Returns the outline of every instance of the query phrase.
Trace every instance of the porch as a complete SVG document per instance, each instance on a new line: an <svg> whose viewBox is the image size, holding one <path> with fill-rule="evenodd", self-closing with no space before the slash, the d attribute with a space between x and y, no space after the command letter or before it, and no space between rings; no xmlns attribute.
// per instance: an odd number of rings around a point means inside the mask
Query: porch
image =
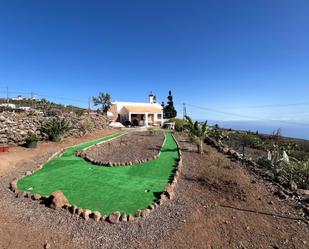
<svg viewBox="0 0 309 249"><path fill-rule="evenodd" d="M129 112L128 115L128 119L132 124L134 126L162 126L163 124L163 113L147 113L149 112L139 113Z"/></svg>

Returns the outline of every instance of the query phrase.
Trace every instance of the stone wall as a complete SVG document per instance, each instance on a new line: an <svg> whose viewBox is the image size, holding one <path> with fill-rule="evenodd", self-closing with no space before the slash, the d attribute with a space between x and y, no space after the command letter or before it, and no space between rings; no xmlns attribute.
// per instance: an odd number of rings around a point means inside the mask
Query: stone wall
<svg viewBox="0 0 309 249"><path fill-rule="evenodd" d="M27 138L29 133L35 133L45 138L44 134L41 134L40 129L42 125L52 117L45 116L41 113L31 113L23 112L25 113L2 112L0 115L0 145L12 145L23 144ZM69 135L78 135L82 136L88 131L103 129L107 127L108 121L106 117L102 115L98 114L85 114L81 116L78 116L74 113L70 114L66 114L65 117L71 121L73 128Z"/></svg>

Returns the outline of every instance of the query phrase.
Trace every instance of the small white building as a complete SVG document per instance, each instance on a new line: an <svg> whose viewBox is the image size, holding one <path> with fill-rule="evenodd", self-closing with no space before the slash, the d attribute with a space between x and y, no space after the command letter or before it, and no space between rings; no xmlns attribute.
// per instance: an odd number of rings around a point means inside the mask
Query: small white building
<svg viewBox="0 0 309 249"><path fill-rule="evenodd" d="M163 126L163 107L159 104L156 103L156 97L153 93L149 93L149 103L127 102L113 102L107 114L109 118L116 122L120 122L124 124L129 120L133 125L144 126Z"/></svg>
<svg viewBox="0 0 309 249"><path fill-rule="evenodd" d="M16 97L12 99L15 100L19 101L25 99L20 95L19 95Z"/></svg>
<svg viewBox="0 0 309 249"><path fill-rule="evenodd" d="M14 109L16 108L16 105L14 104L6 103L2 103L4 104L0 104L0 107L4 107Z"/></svg>
<svg viewBox="0 0 309 249"><path fill-rule="evenodd" d="M27 107L23 106L24 107L19 107L18 109L26 111L29 111L33 109L31 107Z"/></svg>

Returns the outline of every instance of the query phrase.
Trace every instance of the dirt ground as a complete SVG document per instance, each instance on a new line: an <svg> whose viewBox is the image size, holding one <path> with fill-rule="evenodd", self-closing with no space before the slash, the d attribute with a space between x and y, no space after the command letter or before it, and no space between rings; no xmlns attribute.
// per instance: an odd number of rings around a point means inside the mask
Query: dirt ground
<svg viewBox="0 0 309 249"><path fill-rule="evenodd" d="M82 152L80 156L87 159L91 161L95 161L100 162L100 164L106 165L110 163L114 163L123 164L130 162L137 163L142 160L149 160L158 154L162 146L164 140L164 136L161 132L154 135L150 135L148 131L142 131L138 132L130 132L127 134L116 139L107 142L102 144L96 145Z"/></svg>
<svg viewBox="0 0 309 249"><path fill-rule="evenodd" d="M20 146L11 147L8 153L0 153L0 178L17 168L22 164L26 162L28 163L32 161L35 162L36 157L48 152L55 152L69 146L93 139L98 138L114 133L117 130L109 129L108 130L98 131L93 132L88 134L83 137L73 138L75 137L70 137L60 142L39 142L38 148L34 149L30 149Z"/></svg>
<svg viewBox="0 0 309 249"><path fill-rule="evenodd" d="M7 188L9 180L30 167L31 163L44 159L44 155L74 143L81 143L82 139L69 139L60 144L44 144L36 151L29 151L23 148L16 148L12 150L12 154L1 155L0 160L2 180L0 186L0 248L43 248L46 241L54 248L210 248L268 248L272 249L279 248L294 249L309 248L309 230L308 221L302 216L302 212L297 208L297 204L289 200L281 200L274 196L275 187L263 181L248 171L240 164L219 153L209 146L205 146L206 153L202 155L195 153L196 147L189 143L183 137L178 137L181 146L184 166L176 190L176 198L162 205L147 217L133 222L113 225L104 223L86 222L73 216L62 210L52 210L27 199L16 198ZM92 134L82 140L98 137L111 131ZM4 157L7 163L3 162Z"/></svg>
<svg viewBox="0 0 309 249"><path fill-rule="evenodd" d="M182 138L179 138L184 154L184 164L186 168L193 167L191 171L184 175L184 181L189 183L188 190L184 193L192 205L192 212L185 223L173 233L170 239L162 244L162 248L198 248L294 248L309 248L308 226L309 222L302 216L303 212L296 208L296 203L276 199L273 194L275 188L259 179L244 168L237 162L233 162L226 156L219 153L211 147L206 146L206 154L202 156L192 153L193 147Z"/></svg>

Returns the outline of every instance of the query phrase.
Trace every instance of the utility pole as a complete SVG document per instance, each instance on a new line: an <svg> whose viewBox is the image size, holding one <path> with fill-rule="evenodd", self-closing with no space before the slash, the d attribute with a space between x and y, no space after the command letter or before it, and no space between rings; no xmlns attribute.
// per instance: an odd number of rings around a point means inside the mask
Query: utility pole
<svg viewBox="0 0 309 249"><path fill-rule="evenodd" d="M9 89L7 85L6 90L7 103L9 103Z"/></svg>
<svg viewBox="0 0 309 249"><path fill-rule="evenodd" d="M186 109L186 105L187 104L183 103L183 120L185 120L185 116L187 115Z"/></svg>
<svg viewBox="0 0 309 249"><path fill-rule="evenodd" d="M88 102L88 115L90 113L90 109L91 101L91 97L89 97Z"/></svg>
<svg viewBox="0 0 309 249"><path fill-rule="evenodd" d="M35 93L31 92L31 100L32 108L35 109L36 108L35 103L34 94Z"/></svg>

